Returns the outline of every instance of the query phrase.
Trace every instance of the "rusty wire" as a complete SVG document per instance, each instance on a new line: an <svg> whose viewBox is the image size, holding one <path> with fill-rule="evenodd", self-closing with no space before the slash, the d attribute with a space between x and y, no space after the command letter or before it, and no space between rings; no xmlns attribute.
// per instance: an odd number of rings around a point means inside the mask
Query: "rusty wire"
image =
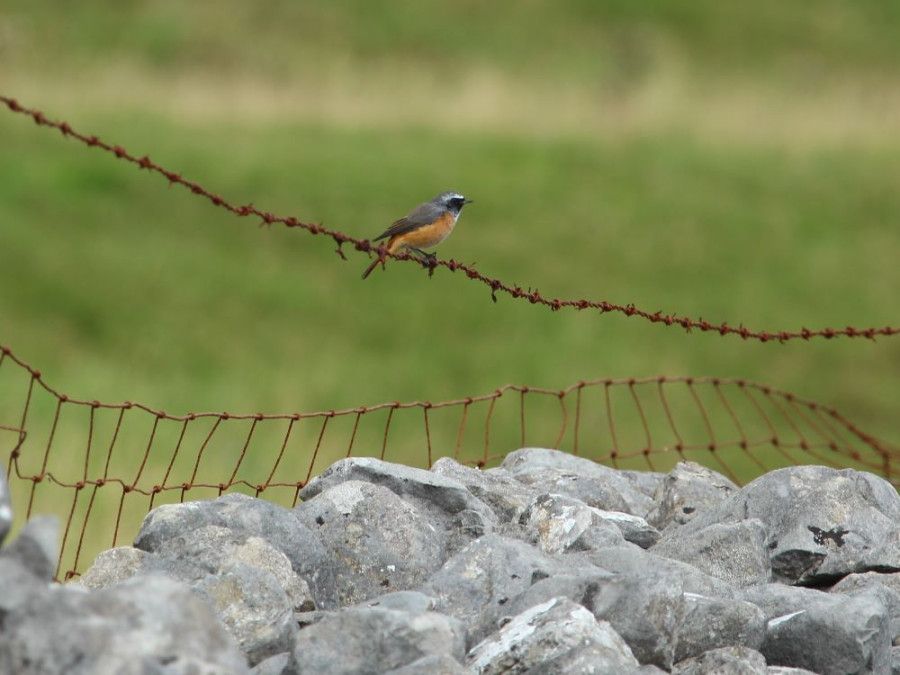
<svg viewBox="0 0 900 675"><path fill-rule="evenodd" d="M20 521L42 511L56 511L64 523L57 576L70 577L81 572L100 549L120 545L123 533L132 534L140 518L158 504L219 495L235 490L294 506L300 489L333 461L349 456L372 456L427 468L440 457L449 456L469 465L485 467L498 463L509 451L531 444L561 449L619 468L667 471L680 459L704 462L739 483L774 468L808 462L869 470L898 483L899 450L859 429L834 409L769 387L739 379L654 377L581 381L559 390L509 384L482 395L444 401L389 402L340 410L279 414L212 412L170 413L136 402L109 403L72 398L49 385L40 372L0 345L0 455L8 457L7 472Z"/></svg>
<svg viewBox="0 0 900 675"><path fill-rule="evenodd" d="M444 267L453 272L462 272L470 279L481 282L491 289L491 297L496 302L498 293L552 309L598 310L602 313L619 313L667 326L679 326L687 332L696 330L724 335L736 335L746 340L751 339L763 342L818 338L830 339L840 337L875 339L879 336L892 336L900 333L900 328L891 326L860 328L855 327L811 329L804 327L798 330L753 330L742 325L733 326L725 322L716 324L703 319L695 319L659 311L650 312L630 304L623 305L603 300L544 298L537 289L527 290L481 273L472 266L455 260L425 259L403 252L389 254L385 248L315 223L303 222L293 217L283 217L250 205L234 205L221 196L155 163L146 155L138 157L119 145L111 145L95 135L85 135L73 129L69 123L50 120L42 111L27 108L8 96L0 95L0 100L10 111L28 116L40 126L58 129L66 138L73 138L90 147L99 148L141 168L162 175L172 184L178 184L190 190L193 194L205 197L216 206L242 217L253 216L261 219L261 224L268 225L278 223L290 228L300 228L312 234L330 236L337 246L336 252L342 259L346 259L342 247L346 244L363 253L377 252L381 256L410 261L422 266L432 273L436 267Z"/></svg>

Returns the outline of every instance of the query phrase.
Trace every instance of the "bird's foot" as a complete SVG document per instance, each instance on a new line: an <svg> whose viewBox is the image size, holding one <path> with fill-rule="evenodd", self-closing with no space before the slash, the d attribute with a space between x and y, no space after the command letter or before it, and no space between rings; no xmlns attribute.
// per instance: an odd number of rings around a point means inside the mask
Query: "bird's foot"
<svg viewBox="0 0 900 675"><path fill-rule="evenodd" d="M429 271L429 277L433 276L434 270L437 266L437 261L436 254L427 252L418 248L411 248L410 250L416 253L421 257L423 265Z"/></svg>

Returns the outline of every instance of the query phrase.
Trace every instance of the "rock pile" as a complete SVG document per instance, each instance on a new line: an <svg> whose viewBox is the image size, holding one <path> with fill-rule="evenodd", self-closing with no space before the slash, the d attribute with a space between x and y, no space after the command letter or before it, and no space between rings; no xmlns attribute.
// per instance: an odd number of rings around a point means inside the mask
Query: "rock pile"
<svg viewBox="0 0 900 675"><path fill-rule="evenodd" d="M105 551L75 584L50 585L55 563L54 522L32 519L16 541L0 550L0 673L181 673L278 675L347 673L400 674L523 673L900 673L900 548L900 498L890 483L870 474L810 465L773 471L742 488L697 464L681 463L668 475L615 470L558 451L528 448L511 453L499 468L483 471L441 458L429 472L366 458L342 459L300 491L303 501L293 511L236 493L211 501L162 506L149 513L132 547Z"/></svg>

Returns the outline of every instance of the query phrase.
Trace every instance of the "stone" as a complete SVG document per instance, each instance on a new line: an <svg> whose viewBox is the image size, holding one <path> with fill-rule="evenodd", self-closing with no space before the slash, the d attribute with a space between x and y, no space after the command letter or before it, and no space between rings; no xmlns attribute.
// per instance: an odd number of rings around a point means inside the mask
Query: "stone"
<svg viewBox="0 0 900 675"><path fill-rule="evenodd" d="M869 593L875 593L886 609L891 622L891 634L892 642L896 644L900 636L900 573L884 574L873 572L868 572L857 574L852 574L845 577L828 590L833 594L857 595Z"/></svg>
<svg viewBox="0 0 900 675"><path fill-rule="evenodd" d="M292 511L268 502L237 493L232 493L211 501L164 505L156 508L145 518L134 544L136 548L149 552L156 552L165 547L167 552L174 555L180 555L174 540L180 541L190 547L193 532L207 526L215 526L230 529L235 536L235 541L243 541L252 536L258 537L286 555L295 573L308 584L317 607L327 609L337 607L338 599L329 554L316 537L297 517Z"/></svg>
<svg viewBox="0 0 900 675"><path fill-rule="evenodd" d="M140 576L104 590L91 592L65 587L47 588L10 612L0 633L0 672L27 675L62 673L69 675L137 675L150 672L184 675L199 672L221 675L235 675L248 672L246 662L236 643L218 621L210 608L186 586L163 577Z"/></svg>
<svg viewBox="0 0 900 675"><path fill-rule="evenodd" d="M493 535L487 535L471 543L444 564L423 586L421 591L435 599L436 610L461 620L467 625L469 646L481 640L494 630L496 612L504 612L504 606L539 580L561 573L565 566L555 559L522 541Z"/></svg>
<svg viewBox="0 0 900 675"><path fill-rule="evenodd" d="M470 493L489 506L501 523L517 523L522 513L540 492L515 479L503 468L495 468L484 471L463 465L451 458L445 457L435 462L431 469L433 473L455 481L464 486Z"/></svg>
<svg viewBox="0 0 900 675"><path fill-rule="evenodd" d="M765 658L759 651L743 646L726 646L707 651L700 655L678 662L671 671L672 675L767 675L767 666Z"/></svg>
<svg viewBox="0 0 900 675"><path fill-rule="evenodd" d="M521 516L521 522L526 527L532 541L536 542L542 551L552 554L563 553L573 550L577 551L594 550L624 544L624 538L619 528L604 518L593 508L574 498L562 495L550 494L542 494L530 503Z"/></svg>
<svg viewBox="0 0 900 675"><path fill-rule="evenodd" d="M678 463L672 471L661 480L654 496L654 506L646 516L648 523L662 530L682 525L694 518L698 512L720 503L739 489L737 486L725 476L693 462L687 461Z"/></svg>
<svg viewBox="0 0 900 675"><path fill-rule="evenodd" d="M730 523L714 523L698 530L692 527L690 533L681 528L669 528L652 550L654 554L688 563L694 567L724 581L737 588L770 582L772 574L766 542L766 528L757 518Z"/></svg>
<svg viewBox="0 0 900 675"><path fill-rule="evenodd" d="M467 490L462 483L433 472L365 457L350 457L337 462L301 490L300 495L304 501L312 499L324 491L347 481L360 481L386 488L418 510L435 528L444 534L444 547L448 557L473 539L492 531L497 520L491 508Z"/></svg>
<svg viewBox="0 0 900 675"><path fill-rule="evenodd" d="M477 626L477 636L486 636L494 634L509 622L511 618L524 612L532 607L546 603L555 598L566 598L582 606L588 605L590 598L597 593L601 584L615 575L594 567L559 573L538 579L521 592L505 602L485 606L478 617ZM470 633L475 623L470 622Z"/></svg>
<svg viewBox="0 0 900 675"><path fill-rule="evenodd" d="M100 555L88 571L78 580L77 585L94 590L111 586L135 576L159 573L188 584L206 599L247 656L252 666L272 655L289 650L296 627L294 611L313 610L315 604L306 583L295 574L286 555L260 538L237 533L225 527L206 525L193 530L186 536L178 536L158 542L156 554L125 547L110 550Z"/></svg>
<svg viewBox="0 0 900 675"><path fill-rule="evenodd" d="M765 616L760 608L749 602L732 599L711 598L691 593L685 593L683 597L685 609L678 632L678 638L675 654L676 662L710 653L723 648L732 647L745 649L757 653L764 643L766 632Z"/></svg>
<svg viewBox="0 0 900 675"><path fill-rule="evenodd" d="M674 663L678 632L683 622L686 610L683 587L678 577L666 575L652 576L641 574L617 574L600 582L594 592L583 599L586 608L590 610L596 618L608 621L616 631L628 644L637 659L642 663L655 665L668 671Z"/></svg>
<svg viewBox="0 0 900 675"><path fill-rule="evenodd" d="M364 602L359 606L372 607L419 613L435 610L435 601L432 597L416 591L399 591L381 595L371 600Z"/></svg>
<svg viewBox="0 0 900 675"><path fill-rule="evenodd" d="M8 485L4 468L0 464L0 544L2 544L12 527L13 521L13 513Z"/></svg>
<svg viewBox="0 0 900 675"><path fill-rule="evenodd" d="M900 500L887 483L865 473L799 466L772 472L736 492L722 477L686 464L665 476L618 471L552 450L524 449L512 454L501 468L481 471L444 459L427 472L376 461L341 461L304 491L305 501L292 511L237 494L206 502L159 507L147 516L133 548L123 547L102 553L81 578L60 588L49 583L56 567L56 521L36 518L16 540L0 550L0 672L148 673L221 675L252 672L256 675L363 672L399 675L476 672L593 673L873 673L900 669L900 575L895 569ZM662 535L642 517L651 510L653 493L671 514Z"/></svg>
<svg viewBox="0 0 900 675"><path fill-rule="evenodd" d="M608 548L574 555L582 557L584 562L611 572L643 574L650 576L661 574L677 576L685 591L711 597L732 598L733 590L729 584L700 570L685 562L655 555L652 550L646 551L635 545L627 544L622 546Z"/></svg>
<svg viewBox="0 0 900 675"><path fill-rule="evenodd" d="M18 560L13 557L5 557L0 553L0 627L4 623L8 614L18 608L30 602L46 588L47 582L35 575Z"/></svg>
<svg viewBox="0 0 900 675"><path fill-rule="evenodd" d="M358 603L392 591L416 589L443 563L445 539L421 512L388 488L367 482L351 480L328 487L311 499L298 505L296 511L298 519L314 532L324 548L329 552L329 567L332 572L342 607Z"/></svg>
<svg viewBox="0 0 900 675"><path fill-rule="evenodd" d="M194 587L206 597L229 632L234 637L252 667L271 656L290 650L297 630L293 612L293 604L277 579L272 573L241 562L234 562L215 575L210 575Z"/></svg>
<svg viewBox="0 0 900 675"><path fill-rule="evenodd" d="M519 481L544 493L560 493L579 499L589 505L603 510L618 511L643 517L652 506L652 500L645 494L633 487L631 482L612 469L589 460L556 450L537 448L523 448L510 453L505 457L501 467Z"/></svg>
<svg viewBox="0 0 900 675"><path fill-rule="evenodd" d="M288 663L291 653L285 652L270 657L259 663L250 670L250 675L282 675Z"/></svg>
<svg viewBox="0 0 900 675"><path fill-rule="evenodd" d="M468 664L471 669L483 675L492 675L541 672L558 673L612 672L626 674L640 672L640 665L626 643L606 621L598 621L588 610L563 596L529 608L511 619L502 629L470 650Z"/></svg>
<svg viewBox="0 0 900 675"><path fill-rule="evenodd" d="M765 640L761 650L770 665L806 668L818 673L886 673L890 666L890 624L886 609L876 594L844 596L803 588L791 587L780 584L768 584L739 591L739 597L758 606L763 611L767 623Z"/></svg>
<svg viewBox="0 0 900 675"><path fill-rule="evenodd" d="M626 541L637 545L644 549L649 549L657 543L660 537L660 532L654 527L648 524L644 518L621 512L596 509L594 510L600 517L618 528Z"/></svg>
<svg viewBox="0 0 900 675"><path fill-rule="evenodd" d="M325 675L353 674L364 675L380 675L388 671L406 666L427 656L447 656L461 663L465 657L465 629L459 621L435 612L416 613L373 607L353 607L334 612L299 632L285 671L285 675L303 675L310 673Z"/></svg>
<svg viewBox="0 0 900 675"><path fill-rule="evenodd" d="M385 675L471 675L472 671L461 664L457 660L446 654L437 654L423 657L407 665L386 672Z"/></svg>
<svg viewBox="0 0 900 675"><path fill-rule="evenodd" d="M759 519L766 529L769 554L774 579L785 583L816 586L835 582L847 574L869 571L887 572L900 571L900 497L890 483L874 475L849 469L839 470L818 466L796 466L770 472L753 481L720 504L705 510L683 527L688 538L711 524L733 523L748 519Z"/></svg>
<svg viewBox="0 0 900 675"><path fill-rule="evenodd" d="M38 516L29 520L22 529L17 538L1 550L0 557L8 559L15 559L33 575L38 578L49 582L55 575L58 562L58 552L59 520L54 516Z"/></svg>
<svg viewBox="0 0 900 675"><path fill-rule="evenodd" d="M659 472L630 470L620 470L619 473L632 487L640 493L653 500L654 496L659 488L660 483L664 480L667 474Z"/></svg>

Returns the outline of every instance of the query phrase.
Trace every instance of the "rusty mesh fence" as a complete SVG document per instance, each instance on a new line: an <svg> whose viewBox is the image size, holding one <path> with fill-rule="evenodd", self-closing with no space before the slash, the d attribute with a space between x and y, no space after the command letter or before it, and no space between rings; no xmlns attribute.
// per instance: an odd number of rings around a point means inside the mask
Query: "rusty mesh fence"
<svg viewBox="0 0 900 675"><path fill-rule="evenodd" d="M424 468L445 455L478 467L495 466L510 450L531 446L557 448L618 468L667 471L679 460L695 460L742 483L770 469L805 463L865 469L897 482L900 452L861 430L832 408L759 384L738 379L688 378L604 379L578 382L560 391L509 385L486 394L447 401L392 402L341 410L280 414L237 414L226 412L169 413L134 402L112 403L74 399L48 385L40 372L18 358L9 348L0 347L0 451L6 462L18 523L37 513L56 513L64 523L57 577L66 579L84 570L100 550L130 543L146 513L159 504L215 497L236 490L290 507L297 503L299 489L333 462L350 456L370 456Z"/></svg>

